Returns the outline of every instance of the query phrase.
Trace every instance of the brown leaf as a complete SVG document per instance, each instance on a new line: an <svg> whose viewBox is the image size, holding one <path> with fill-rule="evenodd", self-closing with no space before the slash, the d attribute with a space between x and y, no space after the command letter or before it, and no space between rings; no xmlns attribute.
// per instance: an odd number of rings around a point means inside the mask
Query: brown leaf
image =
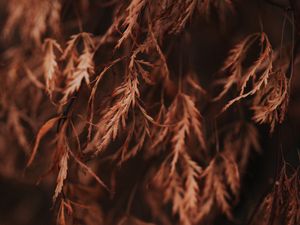
<svg viewBox="0 0 300 225"><path fill-rule="evenodd" d="M61 192L63 187L64 180L65 180L67 176L68 164L68 157L69 159L67 148L64 153L61 157L59 163L59 172L57 178L57 184L55 190L55 192L53 197L53 201L54 203L56 199Z"/></svg>
<svg viewBox="0 0 300 225"><path fill-rule="evenodd" d="M26 167L29 167L32 163L36 155L39 145L39 144L41 140L49 131L56 123L60 118L58 116L47 121L40 129L37 135L33 149L29 159L27 163Z"/></svg>

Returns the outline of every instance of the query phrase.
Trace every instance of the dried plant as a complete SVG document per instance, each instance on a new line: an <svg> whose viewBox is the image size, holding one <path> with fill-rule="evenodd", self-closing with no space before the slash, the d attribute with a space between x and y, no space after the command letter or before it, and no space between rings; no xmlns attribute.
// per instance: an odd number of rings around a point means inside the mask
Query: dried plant
<svg viewBox="0 0 300 225"><path fill-rule="evenodd" d="M18 30L19 34L24 41L24 43L33 41L37 44L41 44L41 40L46 31L50 28L54 34L59 32L60 23L60 19L61 3L59 0L51 1L44 0L40 1L34 0L28 1L10 1L8 4L8 19L7 19L4 27L3 32L4 37L8 39L12 37L14 30Z"/></svg>
<svg viewBox="0 0 300 225"><path fill-rule="evenodd" d="M46 86L46 90L50 96L50 98L52 94L55 89L56 85L56 82L58 74L58 65L55 53L56 48L58 51L62 52L62 50L60 46L55 40L51 39L46 39L44 43L44 51L45 53L43 66L44 68L44 74Z"/></svg>
<svg viewBox="0 0 300 225"><path fill-rule="evenodd" d="M288 98L288 81L285 75L282 71L276 71L270 79L267 87L261 90L257 94L254 99L252 108L254 111L253 121L260 123L266 123L270 124L271 128L271 132L274 131L275 125L277 122L282 123L284 119L287 110Z"/></svg>
<svg viewBox="0 0 300 225"><path fill-rule="evenodd" d="M254 163L263 164L259 159L268 159L268 165L273 165L274 145L293 150L298 148L298 138L290 131L299 125L299 120L292 118L299 110L297 106L299 86L298 72L299 28L297 2L292 0L285 11L280 44L262 16L241 28L230 17L243 21L240 17L250 3L230 0L122 0L118 1L64 0L13 0L6 2L0 0L2 24L0 50L0 124L0 184L12 181L21 187L25 184L29 186L38 181L42 192L52 192L53 223L61 225L78 224L94 225L155 224L169 225L174 224L194 225L199 224L280 224L295 225L299 223L299 168L294 169L285 162L272 191L268 192L257 211L246 183L263 170ZM225 51L227 42L239 42L229 50L229 57L215 62L216 42L221 42L220 57ZM273 137L267 136L263 126L258 124L268 124ZM215 78L207 67L211 64L219 77ZM267 0L269 6L283 8L280 4ZM292 41L286 41L289 37L286 26L293 35ZM17 212L20 218L33 217ZM33 212L41 207L28 206ZM31 220L28 224L41 224ZM216 86L221 88L216 95ZM215 32L222 27L222 33ZM255 185L260 191L263 187Z"/></svg>
<svg viewBox="0 0 300 225"><path fill-rule="evenodd" d="M265 33L255 34L249 36L231 50L230 55L225 62L222 70L229 70L230 74L226 79L219 81L225 84L223 91L215 98L217 99L221 98L225 94L226 94L233 85L237 85L237 89L239 93L237 97L229 101L224 107L222 111L224 111L236 102L251 95L253 95L267 84L269 76L272 72L273 65L272 64L272 48L270 43ZM247 56L247 52L251 45L258 39L261 46L261 51L259 57L249 69L248 68L244 74L242 68L243 59ZM252 87L248 92L246 89L247 85L252 81ZM262 71L258 70L262 69Z"/></svg>
<svg viewBox="0 0 300 225"><path fill-rule="evenodd" d="M100 129L96 132L95 137L96 145L97 151L96 149L96 154L105 149L110 142L116 139L119 131L119 126L124 129L126 125L126 121L129 112L131 108L137 107L146 119L145 124L148 120L152 121L152 118L146 114L145 110L139 102L139 96L140 96L138 88L138 81L137 77L132 74L133 77L131 79L129 78L113 91L112 96L113 98L117 98L116 102L114 102L113 106L108 108L105 112L103 116L98 123L99 127L105 124L104 129ZM143 136L146 134L144 132Z"/></svg>
<svg viewBox="0 0 300 225"><path fill-rule="evenodd" d="M229 202L235 202L231 200L233 198L237 199L238 197L240 185L240 180L239 171L237 165L234 160L233 156L229 153L222 153L224 154L217 155L210 163L204 171L202 175L205 179L205 184L202 195L202 206L203 210L197 215L197 220L200 221L214 208L215 203L221 211L226 214L227 217L232 220L233 218L231 206Z"/></svg>
<svg viewBox="0 0 300 225"><path fill-rule="evenodd" d="M257 217L252 224L281 224L294 225L298 224L300 219L299 202L299 167L295 168L284 162L281 170L277 179L274 184L273 189L263 200L259 208L260 212Z"/></svg>
<svg viewBox="0 0 300 225"><path fill-rule="evenodd" d="M72 36L70 40L69 40L61 58L67 60L66 65L63 71L63 75L65 76L66 82L66 88L64 89L63 96L60 102L66 102L68 98L77 91L78 91L83 81L88 85L90 84L90 77L94 72L94 61L93 63L94 45L93 40L90 35L91 34L85 33L80 33L80 34ZM83 45L83 49L81 53L78 53L77 45L80 39L82 39Z"/></svg>
<svg viewBox="0 0 300 225"><path fill-rule="evenodd" d="M168 126L163 129L162 133L153 146L154 149L160 146L162 142L169 143L171 148L165 160L158 171L154 181L165 190L165 196L164 198L166 202L171 201L173 206L173 213L178 213L182 224L191 224L192 215L194 215L197 211L199 195L199 177L203 169L194 161L192 159L188 152L188 136L192 133L202 148L202 150L206 150L206 145L200 119L200 114L196 107L194 102L191 97L183 93L179 93L174 100L165 116L165 124Z"/></svg>
<svg viewBox="0 0 300 225"><path fill-rule="evenodd" d="M222 71L229 71L229 76L216 82L224 85L222 92L214 99L219 101L235 84L239 95L231 100L222 108L222 113L235 103L240 100L250 96L254 96L253 104L252 108L254 111L253 121L260 123L269 123L271 128L270 131L273 132L276 123L282 123L285 116L288 100L288 81L282 70L274 71L273 64L274 59L272 47L265 33L256 34L250 35L232 49L229 56L223 66ZM243 68L243 63L248 52L251 47L258 39L261 47L258 59L248 68Z"/></svg>

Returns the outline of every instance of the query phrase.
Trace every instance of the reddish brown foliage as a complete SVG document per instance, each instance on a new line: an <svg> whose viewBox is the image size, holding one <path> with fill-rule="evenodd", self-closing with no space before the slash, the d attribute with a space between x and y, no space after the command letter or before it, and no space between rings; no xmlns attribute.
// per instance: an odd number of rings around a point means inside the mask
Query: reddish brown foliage
<svg viewBox="0 0 300 225"><path fill-rule="evenodd" d="M239 216L239 209L243 209L241 197L249 194L244 186L244 177L252 173L248 166L255 152L273 156L272 151L261 137L271 140L271 135L278 131L282 148L291 144L295 153L297 137L291 141L284 139L280 125L284 126L291 99L300 82L295 79L295 87L292 86L298 60L299 31L295 1L290 0L291 16L287 10L283 16L292 29L293 41L284 41L283 32L280 45L273 40L263 25L263 19L258 15L260 30L230 38L230 49L215 77L210 74L205 77L199 72L192 48L197 47L198 28L202 26L213 27L214 18L225 30L231 19L238 16L243 1L222 0L122 0L118 1L64 0L10 0L4 4L6 11L2 32L5 45L1 46L1 73L0 82L1 146L1 155L7 168L0 172L1 176L18 180L18 157L26 158L26 177L38 177L47 190L51 189L56 225L79 224L116 224L120 225L181 224L226 224L280 224L295 225L300 223L299 188L299 167L290 167L284 160L282 169L272 187L257 209L251 202L251 210L260 209L251 216L247 211L243 217ZM281 4L265 1L275 7L283 8ZM261 124L266 124L271 128L266 133ZM99 19L97 9L106 17ZM16 142L11 150L7 150L12 142Z"/></svg>

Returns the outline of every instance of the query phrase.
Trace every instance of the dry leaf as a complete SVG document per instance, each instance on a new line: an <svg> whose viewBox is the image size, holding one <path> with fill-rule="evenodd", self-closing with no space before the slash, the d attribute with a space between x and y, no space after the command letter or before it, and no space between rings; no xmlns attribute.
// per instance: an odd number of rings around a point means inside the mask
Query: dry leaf
<svg viewBox="0 0 300 225"><path fill-rule="evenodd" d="M26 167L29 167L32 163L35 157L41 140L53 127L59 120L60 118L58 117L56 117L49 120L42 126L37 134L35 141L35 143L29 159L27 163Z"/></svg>

